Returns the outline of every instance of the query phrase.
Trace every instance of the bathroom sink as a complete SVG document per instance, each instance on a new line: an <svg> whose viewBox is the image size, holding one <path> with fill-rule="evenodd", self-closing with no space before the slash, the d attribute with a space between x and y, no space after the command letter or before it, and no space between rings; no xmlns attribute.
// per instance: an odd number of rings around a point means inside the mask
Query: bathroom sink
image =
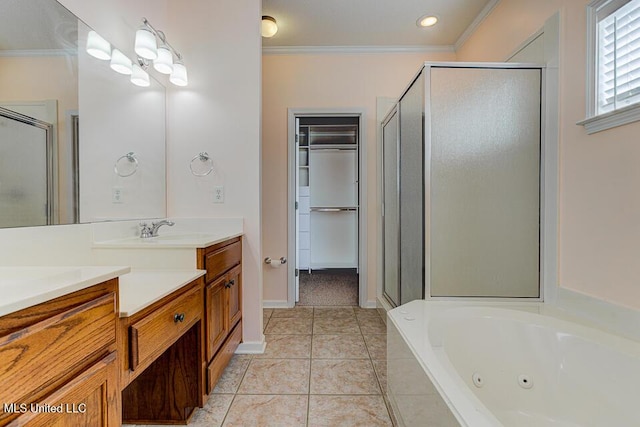
<svg viewBox="0 0 640 427"><path fill-rule="evenodd" d="M216 237L210 234L200 233L184 233L186 234L163 235L147 238L139 238L140 241L151 243L160 243L181 242L200 241L205 240L209 240Z"/></svg>

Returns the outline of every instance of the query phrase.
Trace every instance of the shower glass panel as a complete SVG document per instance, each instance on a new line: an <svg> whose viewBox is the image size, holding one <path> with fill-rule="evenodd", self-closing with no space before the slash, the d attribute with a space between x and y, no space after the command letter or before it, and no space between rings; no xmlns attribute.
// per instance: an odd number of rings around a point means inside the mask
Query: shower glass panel
<svg viewBox="0 0 640 427"><path fill-rule="evenodd" d="M431 68L430 124L427 131L431 162L427 165L430 182L427 206L430 224L429 248L430 258L428 278L431 296L504 297L539 297L540 170L541 70L535 69ZM414 235L419 235L418 228L412 229ZM417 212L410 214L418 218Z"/></svg>
<svg viewBox="0 0 640 427"><path fill-rule="evenodd" d="M51 126L37 120L0 108L0 227L34 226L47 225L50 221L50 203L49 199L51 180L51 169L49 139Z"/></svg>
<svg viewBox="0 0 640 427"><path fill-rule="evenodd" d="M400 101L400 195L399 199L400 203L400 303L404 304L413 300L424 298L424 174L424 140L423 136L424 124L424 72L422 72Z"/></svg>
<svg viewBox="0 0 640 427"><path fill-rule="evenodd" d="M398 252L399 248L398 197L398 171L397 167L398 161L398 115L397 110L383 126L383 177L384 186L383 190L384 208L383 214L384 218L384 294L396 307L399 303L399 289Z"/></svg>

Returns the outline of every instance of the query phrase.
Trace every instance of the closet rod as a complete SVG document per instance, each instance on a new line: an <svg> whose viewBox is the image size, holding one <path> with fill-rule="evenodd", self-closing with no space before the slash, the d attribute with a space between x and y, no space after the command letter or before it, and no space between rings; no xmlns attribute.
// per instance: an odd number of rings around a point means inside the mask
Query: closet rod
<svg viewBox="0 0 640 427"><path fill-rule="evenodd" d="M332 212L351 211L357 211L358 207L312 207L311 206L310 211L315 212Z"/></svg>

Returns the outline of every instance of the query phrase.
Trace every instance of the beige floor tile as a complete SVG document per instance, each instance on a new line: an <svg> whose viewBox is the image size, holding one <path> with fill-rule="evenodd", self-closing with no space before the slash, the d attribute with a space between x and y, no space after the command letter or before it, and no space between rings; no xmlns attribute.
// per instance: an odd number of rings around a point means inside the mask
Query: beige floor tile
<svg viewBox="0 0 640 427"><path fill-rule="evenodd" d="M376 360L382 360L387 358L387 334L363 334L366 345L370 355L371 359Z"/></svg>
<svg viewBox="0 0 640 427"><path fill-rule="evenodd" d="M197 409L189 423L190 426L197 427L203 426L212 427L217 427L221 426L229 408L234 398L234 394L216 394L210 396L206 405L202 408Z"/></svg>
<svg viewBox="0 0 640 427"><path fill-rule="evenodd" d="M307 419L308 396L304 395L237 395L233 402L223 425L226 427L267 427L271 426L276 427L305 427Z"/></svg>
<svg viewBox="0 0 640 427"><path fill-rule="evenodd" d="M314 311L313 307L294 307L296 308L278 309L274 309L273 312L272 317L277 318L306 318L313 317L313 311Z"/></svg>
<svg viewBox="0 0 640 427"><path fill-rule="evenodd" d="M381 392L370 360L359 360L355 359L347 360L338 360L312 359L311 368L311 373L310 394L380 394Z"/></svg>
<svg viewBox="0 0 640 427"><path fill-rule="evenodd" d="M386 326L380 317L358 317L358 321L361 330L363 334L386 334Z"/></svg>
<svg viewBox="0 0 640 427"><path fill-rule="evenodd" d="M309 377L310 363L309 359L261 359L255 358L251 362L247 370L238 390L238 394L307 394L309 389Z"/></svg>
<svg viewBox="0 0 640 427"><path fill-rule="evenodd" d="M234 355L224 371L212 393L220 394L236 393L244 375L250 362L251 357L247 355Z"/></svg>
<svg viewBox="0 0 640 427"><path fill-rule="evenodd" d="M272 317L269 321L264 333L271 334L312 334L312 326L313 318L280 318Z"/></svg>
<svg viewBox="0 0 640 427"><path fill-rule="evenodd" d="M331 307L314 307L314 317L319 318L317 317L337 318L352 317L355 315L354 308L350 306L345 307L343 306L335 306Z"/></svg>
<svg viewBox="0 0 640 427"><path fill-rule="evenodd" d="M311 354L311 335L289 334L284 335L276 334L265 334L267 345L264 353L253 357L257 358L310 358Z"/></svg>
<svg viewBox="0 0 640 427"><path fill-rule="evenodd" d="M387 371L386 366L387 368L386 360L372 360L375 372L382 390L383 394L385 394L387 390Z"/></svg>
<svg viewBox="0 0 640 427"><path fill-rule="evenodd" d="M356 334L361 333L354 315L353 317L334 318L328 317L318 317L314 318L313 327L313 334Z"/></svg>
<svg viewBox="0 0 640 427"><path fill-rule="evenodd" d="M265 329L266 331L266 328L270 319L270 318L263 316L263 333Z"/></svg>
<svg viewBox="0 0 640 427"><path fill-rule="evenodd" d="M381 395L375 396L325 396L311 395L309 403L309 427L367 427L390 426L392 425L385 403Z"/></svg>
<svg viewBox="0 0 640 427"><path fill-rule="evenodd" d="M364 342L363 338L361 334L341 334L337 335L313 335L312 357L322 359L368 359L369 355Z"/></svg>
<svg viewBox="0 0 640 427"><path fill-rule="evenodd" d="M274 310L272 309L264 309L263 307L263 317L265 317L270 318L272 315Z"/></svg>
<svg viewBox="0 0 640 427"><path fill-rule="evenodd" d="M364 317L369 317L377 318L381 317L377 309L373 309L357 307L353 310L355 311L355 315L359 318Z"/></svg>

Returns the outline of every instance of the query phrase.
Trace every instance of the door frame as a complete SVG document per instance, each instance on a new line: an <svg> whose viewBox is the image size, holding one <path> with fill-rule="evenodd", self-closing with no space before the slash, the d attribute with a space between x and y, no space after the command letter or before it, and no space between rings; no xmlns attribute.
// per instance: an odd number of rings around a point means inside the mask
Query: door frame
<svg viewBox="0 0 640 427"><path fill-rule="evenodd" d="M295 149L295 126L296 118L305 117L357 117L359 121L358 160L358 252L358 265L359 277L358 290L359 306L365 308L376 308L375 295L372 300L368 301L367 277L368 273L367 230L368 201L367 194L367 152L366 147L365 108L288 108L288 141L287 145L288 163L288 192L287 205L288 239L287 303L288 307L295 307L295 272L297 261L295 220L296 182L295 176L296 172L296 159L298 155Z"/></svg>

